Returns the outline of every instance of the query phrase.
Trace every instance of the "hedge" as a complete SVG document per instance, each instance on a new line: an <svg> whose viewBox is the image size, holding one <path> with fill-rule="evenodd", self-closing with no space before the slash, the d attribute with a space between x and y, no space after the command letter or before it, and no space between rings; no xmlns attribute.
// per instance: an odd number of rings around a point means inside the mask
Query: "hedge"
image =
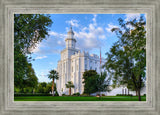
<svg viewBox="0 0 160 115"><path fill-rule="evenodd" d="M134 96L131 94L118 94L115 96Z"/></svg>
<svg viewBox="0 0 160 115"><path fill-rule="evenodd" d="M35 94L31 93L17 93L13 95L16 96L52 96L52 94L48 94L36 93Z"/></svg>

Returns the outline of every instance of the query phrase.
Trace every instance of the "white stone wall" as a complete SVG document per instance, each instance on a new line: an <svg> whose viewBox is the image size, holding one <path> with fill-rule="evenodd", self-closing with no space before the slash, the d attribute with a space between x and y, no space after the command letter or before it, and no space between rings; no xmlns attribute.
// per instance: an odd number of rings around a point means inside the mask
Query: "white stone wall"
<svg viewBox="0 0 160 115"><path fill-rule="evenodd" d="M96 70L98 74L99 72L100 74L100 57L97 55L93 54L91 55L87 52L82 52L79 50L75 49L76 41L74 37L74 32L73 34L72 28L71 28L65 41L66 43L66 47L65 49L61 51L61 58L58 63L57 68L57 70L59 74L59 80L55 81L57 82L57 90L60 96L61 95L64 93L64 94L68 94L69 93L69 89L66 88L65 83L66 85L68 81L72 81L75 87L76 88L72 88L71 92L73 93L71 94L75 93L80 92L78 93L82 94L84 90L83 78L83 74L85 71L86 70L91 70L89 69ZM102 57L102 65L104 64L104 60Z"/></svg>
<svg viewBox="0 0 160 115"><path fill-rule="evenodd" d="M65 85L68 81L72 81L75 87L76 88L72 88L71 92L73 93L71 94L75 93L80 92L78 93L82 94L84 90L83 78L83 74L85 71L86 70L91 70L89 69L96 70L98 74L99 72L100 74L100 60L99 56L95 55L96 54L91 55L90 56L88 52L81 52L83 53L79 52L81 51L75 50L66 49L62 51L61 55L62 57L57 67L59 69L57 69L60 76L59 80L57 80L57 88L58 92L60 95L64 93L67 94L68 94L68 90L65 86ZM102 65L104 64L104 60L102 60ZM62 90L63 88L63 92Z"/></svg>
<svg viewBox="0 0 160 115"><path fill-rule="evenodd" d="M113 89L109 92L101 92L101 94L105 94L107 96L116 96L118 94L128 94L128 90L127 87L126 87L123 86L114 88L110 87L110 89ZM141 90L141 95L144 96L142 95L146 94L146 87L143 87ZM134 91L130 91L129 89L129 94L132 94L134 97L136 94L136 92ZM95 95L99 93L98 91L97 93L93 93L90 95L97 96Z"/></svg>

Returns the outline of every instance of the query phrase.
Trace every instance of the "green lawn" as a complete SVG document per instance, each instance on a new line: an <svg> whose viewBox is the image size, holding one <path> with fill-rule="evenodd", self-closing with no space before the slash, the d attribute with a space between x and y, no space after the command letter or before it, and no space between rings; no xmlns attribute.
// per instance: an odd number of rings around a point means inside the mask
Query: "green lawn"
<svg viewBox="0 0 160 115"><path fill-rule="evenodd" d="M138 101L138 96L131 96L133 97L129 96L104 96L100 98L98 97L85 97L69 96L61 96L57 97L47 96L16 96L18 97L14 97L14 101ZM141 96L142 101L146 101L146 96Z"/></svg>

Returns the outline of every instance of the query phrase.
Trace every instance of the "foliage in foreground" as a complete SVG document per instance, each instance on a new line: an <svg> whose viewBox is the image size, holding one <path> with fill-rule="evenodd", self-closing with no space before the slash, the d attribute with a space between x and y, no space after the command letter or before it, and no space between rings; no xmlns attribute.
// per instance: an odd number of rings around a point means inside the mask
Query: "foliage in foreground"
<svg viewBox="0 0 160 115"><path fill-rule="evenodd" d="M138 92L139 100L140 101L141 100L140 91L143 86L144 86L146 77L145 73L146 69L146 31L145 26L146 22L142 19L144 18L142 17L138 20L134 19L134 20L126 22L124 22L120 17L119 22L120 28L113 28L112 31L114 31L119 39L118 41L114 43L112 47L110 48L110 52L106 53L107 57L107 61L104 66L112 78L113 84L114 86L119 85L126 85L128 89Z"/></svg>
<svg viewBox="0 0 160 115"><path fill-rule="evenodd" d="M109 77L106 81L107 74L105 72L100 74L100 75L94 70L89 70L84 72L83 76L84 82L83 80L84 86L84 93L88 94L89 96L91 93L100 92L98 93L105 91L110 91L109 87L110 81Z"/></svg>
<svg viewBox="0 0 160 115"><path fill-rule="evenodd" d="M45 39L48 34L48 27L51 26L52 22L52 21L48 15L38 14L15 14L14 17L14 84L15 88L19 88L20 90L20 92L24 92L24 88L32 88L32 93L38 83L38 80L32 67L32 64L30 63L31 59L31 57L28 57L31 52L36 46L39 43L44 39Z"/></svg>

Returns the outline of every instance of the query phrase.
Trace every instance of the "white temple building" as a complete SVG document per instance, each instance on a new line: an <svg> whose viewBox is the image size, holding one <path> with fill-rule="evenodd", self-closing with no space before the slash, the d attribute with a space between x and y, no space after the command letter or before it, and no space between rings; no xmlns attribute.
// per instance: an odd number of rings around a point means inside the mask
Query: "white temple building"
<svg viewBox="0 0 160 115"><path fill-rule="evenodd" d="M69 93L69 89L65 87L67 86L64 84L67 84L68 81L72 81L75 87L71 89L71 94L79 92L81 94L82 94L84 90L83 78L83 73L87 70L96 70L97 72L98 73L106 71L102 68L100 68L102 64L103 66L105 62L105 59L95 54L90 55L89 53L84 51L82 53L80 50L76 49L76 38L74 38L74 33L71 27L67 34L67 38L65 40L66 44L66 48L65 49L61 51L61 58L58 62L57 69L58 74L59 72L59 78L56 82L57 90L59 95L65 94L68 95ZM116 96L116 94L129 94L136 95L136 92L134 91L130 91L125 87L127 86L120 86L122 87L117 87L113 89L112 87L109 87L113 90L110 92L101 92L102 94ZM145 87L141 89L141 95L147 94L146 93L146 87ZM96 95L96 93L93 93L93 95Z"/></svg>
<svg viewBox="0 0 160 115"><path fill-rule="evenodd" d="M71 27L67 34L67 38L65 40L66 44L66 48L65 49L61 51L61 58L58 62L57 69L58 74L59 72L59 78L56 82L57 90L59 95L65 94L68 95L69 93L69 89L65 87L67 86L64 84L67 84L68 81L72 81L75 87L73 88L72 89L71 94L79 92L81 94L82 94L84 90L83 78L83 73L87 70L96 70L98 74L100 71L104 71L103 69L99 69L101 68L99 67L105 63L105 59L103 58L101 58L101 60L99 56L95 54L90 55L89 53L84 51L82 53L80 50L76 49L76 38L74 38L74 33ZM99 62L101 61L101 63Z"/></svg>

